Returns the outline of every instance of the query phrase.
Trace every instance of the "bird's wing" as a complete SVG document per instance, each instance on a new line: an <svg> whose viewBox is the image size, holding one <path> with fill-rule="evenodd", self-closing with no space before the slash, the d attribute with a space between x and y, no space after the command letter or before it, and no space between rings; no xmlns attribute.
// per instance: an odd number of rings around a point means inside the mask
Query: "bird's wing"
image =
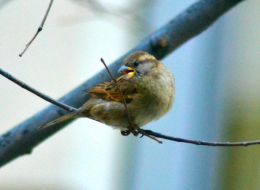
<svg viewBox="0 0 260 190"><path fill-rule="evenodd" d="M135 95L137 91L136 88L136 84L134 80L132 79L127 80L122 77L120 77L117 79L117 84L113 81L109 82L105 82L98 85L91 89L89 93L90 93L92 97L97 98L99 98L110 101L123 102L123 98L121 93L122 92L127 103L129 103L132 101L134 93Z"/></svg>

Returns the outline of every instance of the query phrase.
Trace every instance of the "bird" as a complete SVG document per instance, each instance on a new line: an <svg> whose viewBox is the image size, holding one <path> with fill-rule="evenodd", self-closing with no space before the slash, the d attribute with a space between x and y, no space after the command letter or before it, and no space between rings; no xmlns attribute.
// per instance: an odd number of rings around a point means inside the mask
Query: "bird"
<svg viewBox="0 0 260 190"><path fill-rule="evenodd" d="M43 126L43 128L49 127L74 118L85 117L89 118L121 130L121 133L128 135L130 132L136 135L136 131L151 121L157 120L167 113L173 105L175 98L175 80L173 74L158 60L152 55L143 51L137 51L125 58L122 65L119 69L120 76L114 80L105 82L97 85L88 92L90 95L90 99L85 102L77 111L66 114L55 120L50 122Z"/></svg>

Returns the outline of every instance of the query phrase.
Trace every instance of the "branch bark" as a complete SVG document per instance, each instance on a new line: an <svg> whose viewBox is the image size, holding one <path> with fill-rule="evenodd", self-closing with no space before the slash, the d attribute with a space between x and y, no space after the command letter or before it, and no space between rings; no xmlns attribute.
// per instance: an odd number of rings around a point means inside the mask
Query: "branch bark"
<svg viewBox="0 0 260 190"><path fill-rule="evenodd" d="M219 18L223 14L243 0L200 0L192 5L164 26L153 33L140 42L138 45L123 56L110 65L110 70L115 77L118 76L116 72L122 61L125 56L135 51L140 50L146 51L152 54L159 59L161 59L178 48L188 40L205 30ZM68 122L43 130L38 130L39 127L57 118L66 113L67 112L53 105L50 106L31 117L7 132L0 136L0 167L20 156L31 153L33 148L69 123ZM106 81L110 80L105 69L104 69L60 99L60 101L65 103L74 107L80 107L83 103L89 99L89 96L84 94L84 91L87 91L97 84Z"/></svg>

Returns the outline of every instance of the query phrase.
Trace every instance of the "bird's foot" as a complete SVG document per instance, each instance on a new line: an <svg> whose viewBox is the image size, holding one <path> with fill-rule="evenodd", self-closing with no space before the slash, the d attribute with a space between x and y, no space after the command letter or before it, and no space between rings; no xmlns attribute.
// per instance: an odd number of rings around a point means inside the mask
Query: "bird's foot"
<svg viewBox="0 0 260 190"><path fill-rule="evenodd" d="M127 136L131 133L130 132L129 130L125 130L123 131L122 129L121 134L121 135L126 136Z"/></svg>
<svg viewBox="0 0 260 190"><path fill-rule="evenodd" d="M140 137L141 139L144 135L145 136L161 144L162 144L162 140L161 142L159 139L152 135L145 133L145 130L137 129L130 129L122 131L121 130L121 135L126 136L130 135L131 133L135 136L138 136L140 133Z"/></svg>
<svg viewBox="0 0 260 190"><path fill-rule="evenodd" d="M130 128L126 130L122 131L121 130L121 135L126 136L131 135L129 134L134 134L132 135L136 136L140 135L140 139L141 138L145 136L161 144L163 142L161 141L157 138L154 136L150 134L149 135L149 130L144 130L137 127L135 128Z"/></svg>
<svg viewBox="0 0 260 190"><path fill-rule="evenodd" d="M131 123L128 127L128 129L124 130L121 131L121 135L126 136L130 135L128 134L133 134L134 136L138 136L140 134L140 130L138 129L140 129L138 125L132 123L132 125Z"/></svg>
<svg viewBox="0 0 260 190"><path fill-rule="evenodd" d="M128 134L133 134L134 136L138 136L139 132L137 129L129 129L127 130L121 131L121 135L126 136L130 135Z"/></svg>

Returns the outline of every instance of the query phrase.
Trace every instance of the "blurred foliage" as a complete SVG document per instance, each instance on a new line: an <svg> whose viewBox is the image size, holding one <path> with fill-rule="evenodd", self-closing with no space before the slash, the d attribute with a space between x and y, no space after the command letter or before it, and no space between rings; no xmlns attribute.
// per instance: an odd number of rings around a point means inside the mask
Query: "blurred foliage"
<svg viewBox="0 0 260 190"><path fill-rule="evenodd" d="M224 162L222 166L220 174L222 183L222 189L235 190L239 189L240 190L258 190L260 186L259 182L260 168L259 158L260 156L260 146L253 146L255 147L237 148L225 149L223 156ZM260 139L260 99L259 97L258 102L236 98L230 100L230 102L228 106L227 115L226 135L225 139L229 139L231 141L248 141L253 140Z"/></svg>

